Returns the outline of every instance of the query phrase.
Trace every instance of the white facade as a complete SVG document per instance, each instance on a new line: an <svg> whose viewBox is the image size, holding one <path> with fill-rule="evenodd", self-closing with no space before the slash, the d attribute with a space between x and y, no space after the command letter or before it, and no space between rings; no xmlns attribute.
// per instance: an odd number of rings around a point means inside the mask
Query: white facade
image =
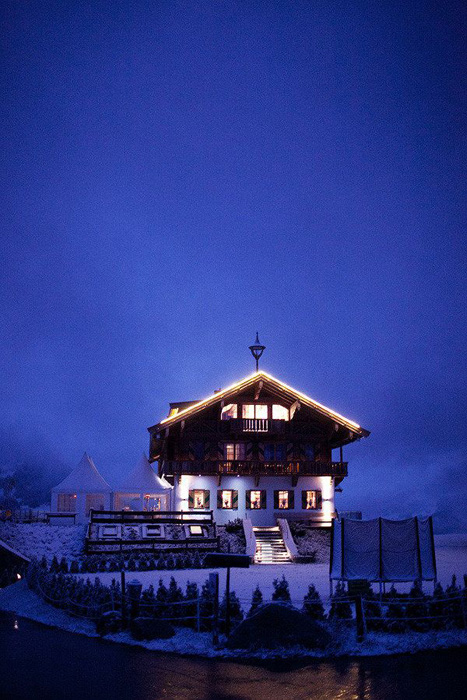
<svg viewBox="0 0 467 700"><path fill-rule="evenodd" d="M113 510L169 510L171 505L170 499L172 487L168 482L160 478L155 472L144 453L131 472L119 487L114 491L113 500Z"/></svg>
<svg viewBox="0 0 467 700"><path fill-rule="evenodd" d="M76 468L58 485L52 489L51 498L51 513L76 513L75 523L87 523L90 510L110 510L112 500L111 495L112 489L99 473L92 459L85 453Z"/></svg>
<svg viewBox="0 0 467 700"><path fill-rule="evenodd" d="M216 476L181 475L180 484L175 478L174 495L175 509L195 513L213 509L215 521L220 525L237 518L251 519L253 525L264 526L276 525L276 518L307 519L325 526L329 526L334 516L334 481L330 476L310 477L298 477L297 484L292 486L290 476L262 476L257 486L254 477L236 476L223 476L220 486ZM218 491L229 491L238 493L237 508L226 508L218 507ZM261 491L265 492L266 508L247 508L247 492ZM285 508L278 508L275 492L293 492L293 507ZM195 491L209 492L209 507L198 509L190 496ZM307 509L303 507L303 492L312 492L321 496L309 496L316 499L316 505L321 507Z"/></svg>

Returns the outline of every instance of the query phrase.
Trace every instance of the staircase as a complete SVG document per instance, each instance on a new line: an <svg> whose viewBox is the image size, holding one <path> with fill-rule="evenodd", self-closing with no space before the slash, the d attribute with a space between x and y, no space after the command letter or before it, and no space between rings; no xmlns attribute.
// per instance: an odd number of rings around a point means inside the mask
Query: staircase
<svg viewBox="0 0 467 700"><path fill-rule="evenodd" d="M283 564L291 561L283 540L282 535L278 526L273 527L254 527L253 531L256 538L256 544L255 563L262 564Z"/></svg>

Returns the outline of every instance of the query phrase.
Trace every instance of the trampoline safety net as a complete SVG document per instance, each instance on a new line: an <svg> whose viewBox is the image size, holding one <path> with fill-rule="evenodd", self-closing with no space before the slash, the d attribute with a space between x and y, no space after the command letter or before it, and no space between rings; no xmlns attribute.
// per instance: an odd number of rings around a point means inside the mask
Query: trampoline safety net
<svg viewBox="0 0 467 700"><path fill-rule="evenodd" d="M420 519L416 517L397 521L380 518L366 521L351 520L344 518L339 521L333 521L331 545L330 578L347 580L364 579L371 581L399 581L430 580L436 579L436 567L432 518Z"/></svg>

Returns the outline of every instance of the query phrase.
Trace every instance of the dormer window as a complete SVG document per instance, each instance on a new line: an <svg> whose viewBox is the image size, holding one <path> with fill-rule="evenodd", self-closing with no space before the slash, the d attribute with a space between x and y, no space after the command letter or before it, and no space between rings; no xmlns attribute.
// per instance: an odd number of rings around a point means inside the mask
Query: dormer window
<svg viewBox="0 0 467 700"><path fill-rule="evenodd" d="M228 404L222 408L221 415L221 420L228 420L237 418L237 404Z"/></svg>
<svg viewBox="0 0 467 700"><path fill-rule="evenodd" d="M268 406L263 404L244 404L242 407L242 418L247 419L268 419Z"/></svg>
<svg viewBox="0 0 467 700"><path fill-rule="evenodd" d="M289 421L289 409L281 405L273 404L272 409L272 420L282 420Z"/></svg>

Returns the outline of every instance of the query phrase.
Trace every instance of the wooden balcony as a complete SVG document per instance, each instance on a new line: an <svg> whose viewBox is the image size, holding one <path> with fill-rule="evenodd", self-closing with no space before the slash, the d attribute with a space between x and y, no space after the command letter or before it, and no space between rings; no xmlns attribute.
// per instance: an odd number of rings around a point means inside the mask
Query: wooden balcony
<svg viewBox="0 0 467 700"><path fill-rule="evenodd" d="M279 462L261 461L202 461L188 460L186 461L164 461L163 470L165 475L180 475L184 474L195 475L228 475L251 476L273 476L284 475L307 476L329 476L342 478L347 476L348 462L296 461Z"/></svg>
<svg viewBox="0 0 467 700"><path fill-rule="evenodd" d="M267 433L284 434L286 422L285 420L276 420L248 418L239 418L237 419L232 419L228 421L230 434L253 433Z"/></svg>

